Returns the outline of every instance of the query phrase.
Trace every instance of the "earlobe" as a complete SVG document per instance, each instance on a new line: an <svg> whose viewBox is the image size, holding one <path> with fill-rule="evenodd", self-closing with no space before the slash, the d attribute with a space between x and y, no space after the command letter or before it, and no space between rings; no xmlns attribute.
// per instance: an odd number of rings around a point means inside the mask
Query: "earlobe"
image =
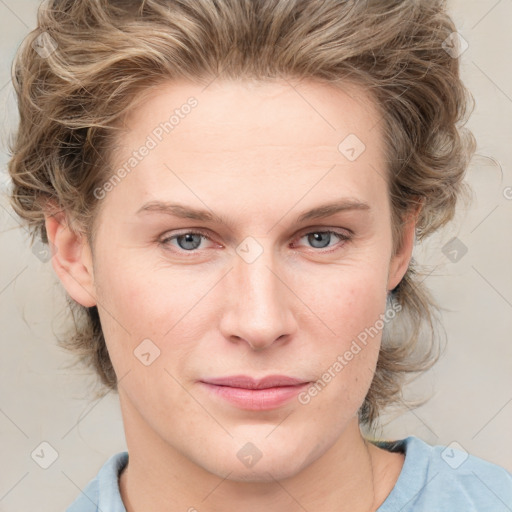
<svg viewBox="0 0 512 512"><path fill-rule="evenodd" d="M60 212L55 214L45 216L45 224L48 238L52 252L52 266L64 287L73 300L86 307L96 306L94 280L92 269L92 256L89 246L84 236L73 231L68 222L64 213Z"/></svg>

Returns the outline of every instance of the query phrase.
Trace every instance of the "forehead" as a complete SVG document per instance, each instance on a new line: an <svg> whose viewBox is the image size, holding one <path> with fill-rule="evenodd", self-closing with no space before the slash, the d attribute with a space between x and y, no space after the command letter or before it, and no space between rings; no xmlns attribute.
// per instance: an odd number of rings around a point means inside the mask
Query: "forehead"
<svg viewBox="0 0 512 512"><path fill-rule="evenodd" d="M189 147L193 144L195 134L209 136L203 140L195 139L205 152L210 149L225 148L226 142L233 149L239 146L247 146L253 136L254 141L276 146L280 144L287 146L305 147L323 145L336 146L340 136L347 133L353 133L363 138L372 131L381 116L376 104L367 91L353 84L328 84L310 80L298 82L281 79L270 81L216 79L206 86L184 81L171 81L162 83L144 92L144 100L126 117L125 124L128 138L151 133L171 120L172 128L166 135L172 134L168 141L181 142L184 137ZM286 131L278 133L277 127L286 127ZM306 123L310 130L303 130ZM193 102L195 107L187 106Z"/></svg>
<svg viewBox="0 0 512 512"><path fill-rule="evenodd" d="M379 111L370 96L362 89L351 84L335 86L312 81L295 82L280 80L262 82L215 79L208 87L188 82L166 82L146 92L145 100L136 107L125 120L125 130L119 137L113 160L114 169L126 164L140 148L152 146L143 158L139 158L121 185L142 200L160 198L168 191L184 195L197 203L193 193L208 190L211 198L227 199L227 192L236 192L243 203L244 188L254 197L271 201L273 190L288 190L291 198L320 180L324 194L327 189L335 199L334 188L342 184L347 194L355 196L364 191L371 194L377 181L383 182L385 173Z"/></svg>

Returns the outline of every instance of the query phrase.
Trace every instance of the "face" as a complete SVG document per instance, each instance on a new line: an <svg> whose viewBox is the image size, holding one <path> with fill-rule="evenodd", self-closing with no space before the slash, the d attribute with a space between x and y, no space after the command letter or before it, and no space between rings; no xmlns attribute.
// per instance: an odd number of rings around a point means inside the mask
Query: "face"
<svg viewBox="0 0 512 512"><path fill-rule="evenodd" d="M342 90L309 81L293 87L284 81L262 83L215 81L207 88L183 82L161 85L129 116L112 161L118 170L137 154L119 181L102 188L89 287L99 311L110 356L116 371L128 442L132 431L133 441L186 458L211 473L236 479L262 480L292 476L327 452L357 420L357 413L372 381L381 341L381 330L362 343L362 333L382 324L387 294L403 277L410 255L407 250L392 257L391 217L380 118L370 99L354 87ZM276 375L297 379L292 382L261 382L265 390L249 390L245 380L216 382L227 377L242 376L255 380ZM171 131L165 123L174 110L179 109Z"/></svg>

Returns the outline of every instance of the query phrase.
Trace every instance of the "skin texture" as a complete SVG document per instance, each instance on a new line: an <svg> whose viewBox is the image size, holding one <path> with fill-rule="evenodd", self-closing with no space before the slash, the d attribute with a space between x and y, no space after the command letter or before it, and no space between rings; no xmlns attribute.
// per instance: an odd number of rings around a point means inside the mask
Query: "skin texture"
<svg viewBox="0 0 512 512"><path fill-rule="evenodd" d="M128 118L113 159L114 170L122 165L161 121L193 95L199 104L116 186L102 200L93 249L68 227L64 214L46 218L49 238L57 249L52 263L67 292L85 307L97 304L108 348L119 382L119 393L130 460L119 482L126 511L232 510L241 505L244 511L376 510L394 486L403 464L403 454L393 454L367 444L361 434L356 416L372 381L382 336L376 336L305 406L295 398L273 410L248 412L212 395L199 381L204 378L243 374L256 378L278 373L314 382L345 352L360 332L373 325L386 310L386 295L404 276L413 250L415 217L404 224L404 244L392 258L391 218L380 116L365 93L353 86L340 89L314 82L233 82L217 80L206 88L186 82L162 83ZM161 212L135 213L148 201L172 201L220 215L226 222L180 219ZM296 222L300 213L344 197L367 203L370 209L346 210L325 218ZM352 162L337 147L349 134L356 134L367 149ZM159 348L161 354L147 367L133 353L145 338ZM250 264L236 252L247 236L256 240L262 253ZM257 463L247 468L236 455L249 442L262 454ZM352 235L347 242L328 234L317 243L311 234L330 230ZM211 238L195 237L192 242L168 236L199 230Z"/></svg>

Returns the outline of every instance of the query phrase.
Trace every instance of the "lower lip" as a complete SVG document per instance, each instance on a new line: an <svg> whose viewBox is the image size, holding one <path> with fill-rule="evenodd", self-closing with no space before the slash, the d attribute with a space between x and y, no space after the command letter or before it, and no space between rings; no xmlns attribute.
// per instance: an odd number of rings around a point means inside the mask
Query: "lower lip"
<svg viewBox="0 0 512 512"><path fill-rule="evenodd" d="M298 385L277 387L261 389L250 389L216 385L202 382L206 389L228 401L240 408L248 410L268 410L273 409L285 404L307 387L310 383L306 383Z"/></svg>

